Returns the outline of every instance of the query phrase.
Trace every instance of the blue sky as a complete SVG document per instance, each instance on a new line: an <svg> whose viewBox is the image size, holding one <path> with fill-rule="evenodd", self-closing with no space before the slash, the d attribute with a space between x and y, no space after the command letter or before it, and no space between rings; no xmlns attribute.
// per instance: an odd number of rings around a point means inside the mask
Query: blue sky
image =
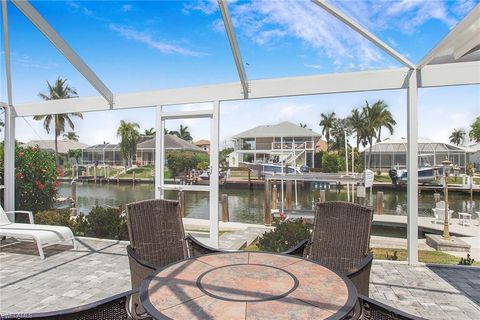
<svg viewBox="0 0 480 320"><path fill-rule="evenodd" d="M239 81L216 1L187 2L175 1L32 1L35 7L80 55L113 92L131 92ZM256 79L400 67L397 62L308 1L230 1L229 6L249 80ZM479 1L475 0L453 1L373 1L330 1L401 53L416 63L462 19ZM340 116L347 116L353 107L362 107L365 100L385 99L398 123L394 137L404 137L406 133L406 99L404 90L247 101L226 102L221 110L221 141L228 141L231 135L257 125L287 120L306 123L314 130L321 131L318 125L320 113L334 111ZM58 52L12 4L8 8L11 39L12 69L14 103L28 102L38 100L37 93L46 91L46 80L53 81L59 76L66 78L81 96L93 96L98 94L90 85ZM480 114L480 86L459 87L419 90L420 136L446 141L453 128L461 127L467 129L472 120ZM139 122L142 128L154 127L154 109L143 109L85 114L85 120L75 122L81 141L91 144L104 141L116 142L115 131L121 119ZM48 138L40 124L30 118L17 120L17 137L21 140ZM195 139L209 138L206 121L184 121L191 129ZM5 86L2 54L2 71L1 100L5 102ZM178 122L168 124L174 129Z"/></svg>

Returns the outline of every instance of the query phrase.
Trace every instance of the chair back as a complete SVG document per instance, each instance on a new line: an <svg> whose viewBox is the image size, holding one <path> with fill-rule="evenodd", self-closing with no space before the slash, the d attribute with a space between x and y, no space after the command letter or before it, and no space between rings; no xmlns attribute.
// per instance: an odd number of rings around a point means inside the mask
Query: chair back
<svg viewBox="0 0 480 320"><path fill-rule="evenodd" d="M129 204L126 206L127 216L127 223L129 234L130 243L136 254L153 265L158 268L177 261L187 258L187 250L182 219L180 213L178 201L166 200L147 200Z"/></svg>
<svg viewBox="0 0 480 320"><path fill-rule="evenodd" d="M369 251L369 246L371 227L373 214L371 209L360 205L346 202L328 202L324 203L318 203L315 208L314 224L311 239L311 244L307 254L309 259L316 261L326 266L347 274L355 268L365 258Z"/></svg>
<svg viewBox="0 0 480 320"><path fill-rule="evenodd" d="M7 225L12 223L9 219L7 215L1 205L0 208L0 226L3 225Z"/></svg>

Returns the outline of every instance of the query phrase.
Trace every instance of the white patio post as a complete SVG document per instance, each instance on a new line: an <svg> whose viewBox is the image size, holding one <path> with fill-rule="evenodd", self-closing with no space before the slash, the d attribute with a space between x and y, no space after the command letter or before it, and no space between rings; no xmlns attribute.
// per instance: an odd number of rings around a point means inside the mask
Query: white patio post
<svg viewBox="0 0 480 320"><path fill-rule="evenodd" d="M210 159L211 163L210 186L209 198L210 206L210 237L211 245L215 248L219 248L219 175L219 109L220 103L218 100L213 102L213 112L211 126L211 132Z"/></svg>
<svg viewBox="0 0 480 320"><path fill-rule="evenodd" d="M408 173L407 188L407 245L408 261L409 265L414 265L418 263L418 224L417 220L418 216L418 115L417 100L418 96L417 77L416 69L410 71L408 83L407 102L407 171Z"/></svg>
<svg viewBox="0 0 480 320"><path fill-rule="evenodd" d="M165 165L164 156L164 122L161 118L162 106L156 106L155 127L155 153L154 151L155 157L155 199L163 199L163 190L164 176L164 163Z"/></svg>
<svg viewBox="0 0 480 320"><path fill-rule="evenodd" d="M4 153L4 178L5 186L4 199L5 211L10 211L15 210L15 119L11 105L5 108L5 130Z"/></svg>
<svg viewBox="0 0 480 320"><path fill-rule="evenodd" d="M13 108L12 95L11 74L10 61L9 38L7 14L7 5L6 1L2 1L2 14L3 28L4 44L5 66L5 73L6 79L8 104L5 108L5 129L4 152L4 181L5 185L4 202L4 209L7 211L15 210L15 114Z"/></svg>

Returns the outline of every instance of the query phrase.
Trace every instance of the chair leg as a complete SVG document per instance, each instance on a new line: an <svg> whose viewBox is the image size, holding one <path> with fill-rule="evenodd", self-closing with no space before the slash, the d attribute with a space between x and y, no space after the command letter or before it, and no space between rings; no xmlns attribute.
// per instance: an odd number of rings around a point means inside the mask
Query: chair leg
<svg viewBox="0 0 480 320"><path fill-rule="evenodd" d="M39 241L40 240L35 238L35 239L39 253L41 259L44 260L45 258L42 246L41 247L41 242Z"/></svg>

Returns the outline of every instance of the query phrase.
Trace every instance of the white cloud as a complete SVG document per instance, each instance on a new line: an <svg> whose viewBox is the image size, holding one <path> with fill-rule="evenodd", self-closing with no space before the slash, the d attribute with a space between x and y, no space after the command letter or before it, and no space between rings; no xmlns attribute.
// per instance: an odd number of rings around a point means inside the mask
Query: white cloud
<svg viewBox="0 0 480 320"><path fill-rule="evenodd" d="M250 2L235 3L229 2L229 7L233 22L240 36L245 36L259 45L266 47L290 37L300 40L306 46L314 49L321 56L326 56L335 63L337 69L370 68L391 64L377 48L314 4L309 1L286 0L282 1L259 0ZM421 25L433 20L441 21L449 27L453 27L464 14L473 8L476 0L461 0L453 3L441 0L417 0L383 1L372 0L356 1L332 0L332 4L374 33L379 35L384 30L397 30L408 35L416 33ZM214 1L208 0L185 5L183 9L189 12L198 11L204 14L211 15L217 11L218 7ZM211 25L214 31L224 32L223 21L219 18ZM397 45L393 38L386 39L393 47Z"/></svg>
<svg viewBox="0 0 480 320"><path fill-rule="evenodd" d="M319 64L312 64L304 63L304 66L308 68L319 69L320 69L323 67Z"/></svg>
<svg viewBox="0 0 480 320"><path fill-rule="evenodd" d="M203 13L208 15L212 14L217 11L218 7L217 1L215 0L209 0L205 1L197 1L191 2L184 4L183 11L186 15L187 14L191 11L199 11Z"/></svg>
<svg viewBox="0 0 480 320"><path fill-rule="evenodd" d="M11 56L12 60L12 64L27 68L49 69L55 68L58 67L58 64L54 62L50 61L46 62L41 62L33 60L29 55L25 54L18 55L17 53L13 52L12 52Z"/></svg>
<svg viewBox="0 0 480 320"><path fill-rule="evenodd" d="M128 12L132 10L133 8L134 7L130 4L124 4L123 6L122 4L121 10L124 12Z"/></svg>
<svg viewBox="0 0 480 320"><path fill-rule="evenodd" d="M191 56L195 57L209 55L202 52L192 50L173 44L165 42L160 40L154 39L153 35L147 32L143 32L137 31L131 28L115 24L109 24L109 28L128 40L132 40L137 42L142 43L165 54L177 54L185 56Z"/></svg>

